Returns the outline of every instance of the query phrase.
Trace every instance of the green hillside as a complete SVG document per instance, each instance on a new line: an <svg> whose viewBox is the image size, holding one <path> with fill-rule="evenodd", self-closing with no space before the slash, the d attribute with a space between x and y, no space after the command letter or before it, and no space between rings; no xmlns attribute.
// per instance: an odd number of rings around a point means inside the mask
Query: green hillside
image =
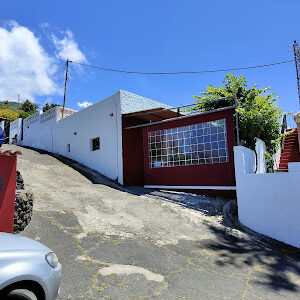
<svg viewBox="0 0 300 300"><path fill-rule="evenodd" d="M14 111L15 111L19 110L22 104L17 102L11 101L0 101L0 109L8 109Z"/></svg>

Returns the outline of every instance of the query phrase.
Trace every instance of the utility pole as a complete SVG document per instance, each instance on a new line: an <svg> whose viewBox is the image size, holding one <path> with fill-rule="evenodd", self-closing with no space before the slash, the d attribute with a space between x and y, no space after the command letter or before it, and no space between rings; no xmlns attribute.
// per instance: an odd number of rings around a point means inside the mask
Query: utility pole
<svg viewBox="0 0 300 300"><path fill-rule="evenodd" d="M63 107L62 114L62 120L64 116L65 103L66 97L66 91L68 76L68 71L69 59L67 59L66 64L66 71L65 80L64 95Z"/></svg>
<svg viewBox="0 0 300 300"><path fill-rule="evenodd" d="M235 117L236 127L236 131L237 145L240 146L239 130L239 128L238 117L239 117L237 109L238 108L237 95L235 94L234 93L233 98L235 102Z"/></svg>
<svg viewBox="0 0 300 300"><path fill-rule="evenodd" d="M20 94L18 94L18 103L20 103Z"/></svg>
<svg viewBox="0 0 300 300"><path fill-rule="evenodd" d="M298 44L295 39L293 46L294 56L296 69L297 81L298 90L299 102L299 107L300 105L300 57L299 44Z"/></svg>

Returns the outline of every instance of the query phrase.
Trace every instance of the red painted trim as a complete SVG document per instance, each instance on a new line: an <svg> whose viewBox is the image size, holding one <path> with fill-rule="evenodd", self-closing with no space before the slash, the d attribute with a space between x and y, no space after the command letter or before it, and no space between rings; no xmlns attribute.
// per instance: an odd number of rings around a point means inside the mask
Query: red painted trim
<svg viewBox="0 0 300 300"><path fill-rule="evenodd" d="M2 188L0 191L0 232L6 232L11 233L13 232L14 216L15 199L16 181L16 174L17 156L0 155L0 175L2 179Z"/></svg>
<svg viewBox="0 0 300 300"><path fill-rule="evenodd" d="M234 133L234 110L227 110L206 115L192 116L191 117L172 121L165 123L151 125L143 128L144 152L144 179L145 185L176 185L180 186L184 185L193 186L231 186L235 185L234 163L233 150L235 138ZM149 164L148 141L148 132L158 130L166 129L216 120L226 118L227 137L228 155L229 161L225 163L206 164L200 165L182 166L178 166L162 168L150 168Z"/></svg>
<svg viewBox="0 0 300 300"><path fill-rule="evenodd" d="M133 126L141 123L137 119L129 117L122 116L122 133L123 165L123 182L125 186L135 186L144 185L144 162L143 139L143 133L141 128L126 130L125 128L129 126Z"/></svg>

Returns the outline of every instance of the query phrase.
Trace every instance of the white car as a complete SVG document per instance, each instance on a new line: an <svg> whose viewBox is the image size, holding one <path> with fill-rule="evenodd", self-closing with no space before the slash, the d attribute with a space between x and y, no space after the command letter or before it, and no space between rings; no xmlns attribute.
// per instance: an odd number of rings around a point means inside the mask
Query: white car
<svg viewBox="0 0 300 300"><path fill-rule="evenodd" d="M61 278L61 266L55 253L41 243L21 236L4 233L0 233L0 299L47 300L52 300L57 299L58 295Z"/></svg>

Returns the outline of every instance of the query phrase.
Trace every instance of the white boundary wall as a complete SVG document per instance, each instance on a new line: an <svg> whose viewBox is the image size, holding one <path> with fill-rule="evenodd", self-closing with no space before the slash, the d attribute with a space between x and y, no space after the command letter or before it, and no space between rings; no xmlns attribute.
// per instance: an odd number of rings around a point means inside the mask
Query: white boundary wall
<svg viewBox="0 0 300 300"><path fill-rule="evenodd" d="M17 143L20 142L21 138L22 122L22 120L23 119L19 118L10 123L9 139L9 143L12 143L12 139L16 136L17 136Z"/></svg>
<svg viewBox="0 0 300 300"><path fill-rule="evenodd" d="M242 146L237 146L234 148L235 164L235 169L239 220L246 226L255 231L296 247L300 247L300 219L299 215L300 211L300 163L289 163L289 172L268 173L262 174L255 174L255 153L251 150Z"/></svg>

